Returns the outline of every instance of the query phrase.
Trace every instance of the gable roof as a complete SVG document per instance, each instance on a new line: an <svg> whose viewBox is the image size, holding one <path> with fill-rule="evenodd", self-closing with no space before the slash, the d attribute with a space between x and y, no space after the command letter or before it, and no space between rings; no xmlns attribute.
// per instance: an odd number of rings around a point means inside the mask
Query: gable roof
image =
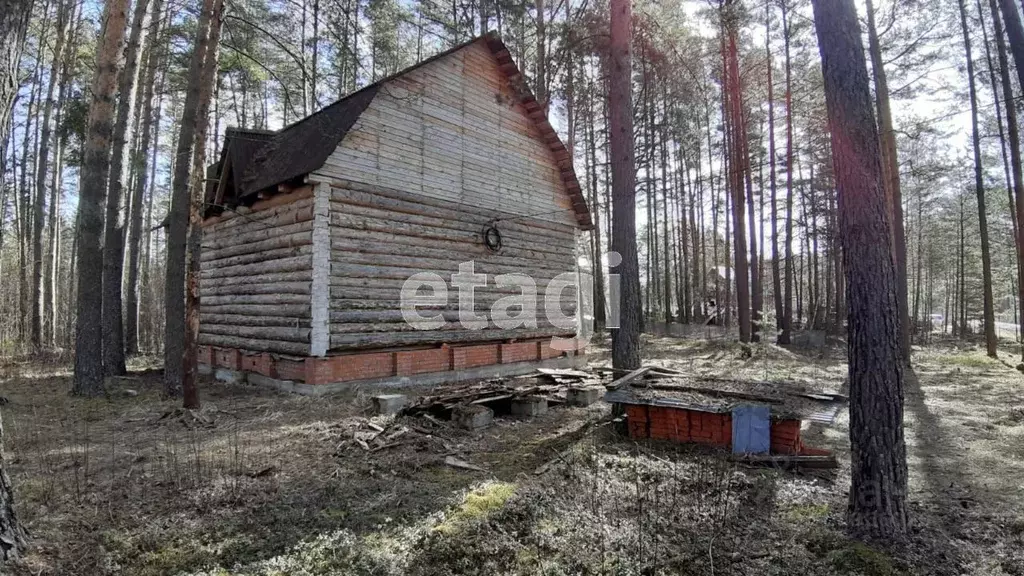
<svg viewBox="0 0 1024 576"><path fill-rule="evenodd" d="M207 191L207 202L220 206L222 199L217 190L232 189L234 201L241 201L258 193L304 176L320 168L341 142L374 97L383 84L476 43L484 43L496 59L499 69L512 85L520 103L539 131L541 137L553 154L579 226L585 230L593 227L589 209L574 170L571 156L547 118L546 112L527 85L524 76L515 64L508 49L496 34L489 33L449 49L359 90L276 133L262 133L253 135L251 131L229 128L225 135L225 143L221 158L214 169L223 181Z"/></svg>

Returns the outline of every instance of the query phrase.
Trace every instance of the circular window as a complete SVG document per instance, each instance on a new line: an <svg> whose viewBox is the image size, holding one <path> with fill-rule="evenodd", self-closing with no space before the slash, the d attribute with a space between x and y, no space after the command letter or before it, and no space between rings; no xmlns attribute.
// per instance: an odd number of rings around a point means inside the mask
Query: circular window
<svg viewBox="0 0 1024 576"><path fill-rule="evenodd" d="M485 246L492 252L498 252L502 247L502 239L500 231L492 224L489 224L484 227L482 235Z"/></svg>

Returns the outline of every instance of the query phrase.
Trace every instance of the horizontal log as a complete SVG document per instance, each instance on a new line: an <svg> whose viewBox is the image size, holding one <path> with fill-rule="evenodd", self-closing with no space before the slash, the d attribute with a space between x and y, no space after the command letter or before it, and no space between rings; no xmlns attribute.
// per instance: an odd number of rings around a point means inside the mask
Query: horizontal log
<svg viewBox="0 0 1024 576"><path fill-rule="evenodd" d="M212 281L201 285L200 295L204 300L209 296L235 294L301 294L308 295L311 291L311 282L280 282L257 284L238 284L226 285Z"/></svg>
<svg viewBox="0 0 1024 576"><path fill-rule="evenodd" d="M285 250L312 244L312 230L268 238L260 241L218 249L203 249L203 263L216 263L216 265L232 265L229 261L248 256L259 254L268 254L278 251L283 255ZM242 263L242 261L237 261L233 263Z"/></svg>
<svg viewBox="0 0 1024 576"><path fill-rule="evenodd" d="M203 248L218 249L249 244L271 238L303 232L310 232L312 228L312 221L308 220L286 225L263 228L254 228L239 232L216 234L204 238Z"/></svg>
<svg viewBox="0 0 1024 576"><path fill-rule="evenodd" d="M210 306L244 304L302 304L309 305L310 299L308 295L300 294L290 294L273 293L269 294L233 294L209 296L200 298L201 306L206 305Z"/></svg>
<svg viewBox="0 0 1024 576"><path fill-rule="evenodd" d="M266 274L284 272L290 272L311 269L312 265L311 255L302 255L293 257L282 258L260 262L201 271L201 277L203 281L235 276L258 277Z"/></svg>
<svg viewBox="0 0 1024 576"><path fill-rule="evenodd" d="M482 231L485 223L459 229L414 222L410 223L397 218L385 217L366 217L332 208L330 219L332 230L332 238L349 237L360 238L366 233L380 233L394 237L407 237L423 239L432 242L440 241L459 244L466 246L482 246ZM540 249L545 246L553 247L551 251L557 254L572 253L575 246L575 240L534 236L506 234L502 232L503 247L518 249ZM347 234L342 230L335 229L346 229L360 232L358 234Z"/></svg>
<svg viewBox="0 0 1024 576"><path fill-rule="evenodd" d="M421 204L438 208L450 208L451 204L446 201L418 194L414 194L391 188L342 179L332 178L332 197L335 190L346 190L366 192L378 195ZM503 217L507 218L511 215L496 210L468 205L460 205L458 210L481 217L486 221ZM544 226L557 230L574 229L571 225L554 223L535 219L532 223L539 227Z"/></svg>
<svg viewBox="0 0 1024 576"><path fill-rule="evenodd" d="M414 324L410 324L404 321L392 322L350 323L330 323L330 334L370 333L387 332L409 332L419 330ZM454 321L449 321L436 329L439 331L475 331L462 325L457 319L457 313ZM536 326L525 325L521 330L531 330L558 329L555 325L540 317ZM486 329L498 329L498 325L488 322Z"/></svg>
<svg viewBox="0 0 1024 576"><path fill-rule="evenodd" d="M383 195L342 188L332 188L331 195L332 204L342 205L341 211L355 215L392 218L406 222L463 229L477 229L488 221L504 219L501 225L511 233L519 233L572 241L576 232L571 226L557 227L536 222L524 222L522 216L510 214L493 214L484 216L460 205L455 210L449 205L445 207L432 206L423 202L426 197L421 195L411 199L403 200Z"/></svg>
<svg viewBox="0 0 1024 576"><path fill-rule="evenodd" d="M296 204L277 207L273 210L244 214L228 220L204 227L204 235L208 232L212 235L221 235L248 231L254 229L261 229L272 228L305 221L312 220L312 199L305 199Z"/></svg>
<svg viewBox="0 0 1024 576"><path fill-rule="evenodd" d="M429 258L418 250L414 253L394 254L367 253L339 250L331 250L331 261L336 263L357 264L415 268L426 270L446 271L449 275L458 272L460 265L468 261L473 261L475 273L492 275L509 274L523 274L548 278L564 273L576 274L575 263L559 266L559 263L545 260L530 260L514 258L497 259L484 257L484 259L478 260L463 254L451 254L444 258Z"/></svg>
<svg viewBox="0 0 1024 576"><path fill-rule="evenodd" d="M208 334L230 336L244 338L253 338L271 341L282 341L304 343L309 344L310 328L285 327L277 326L250 326L215 324L200 324L200 334Z"/></svg>
<svg viewBox="0 0 1024 576"><path fill-rule="evenodd" d="M206 284L215 284L218 286L229 286L242 285L263 284L268 285L278 283L305 282L311 282L312 278L312 268L288 272L270 273L252 276L246 275L231 277L216 278L216 282L211 281Z"/></svg>
<svg viewBox="0 0 1024 576"><path fill-rule="evenodd" d="M214 324L244 326L275 326L301 328L309 328L311 321L307 318L299 318L283 316L251 316L239 314L225 314L209 313L200 311L200 322L201 326L207 324Z"/></svg>
<svg viewBox="0 0 1024 576"><path fill-rule="evenodd" d="M222 229L227 229L233 226L246 224L254 220L261 220L285 212L295 211L300 208L312 205L313 186L306 186L290 193L279 194L268 199L258 201L251 206L239 206L225 211L215 217L208 218L203 221L204 227L214 227Z"/></svg>
<svg viewBox="0 0 1024 576"><path fill-rule="evenodd" d="M330 338L331 349L345 349L426 344L431 343L459 343L517 339L527 339L560 336L573 336L575 332L558 329L520 330L508 330L495 329L478 331L464 330L420 331L396 333L392 332L384 333L332 334Z"/></svg>
<svg viewBox="0 0 1024 576"><path fill-rule="evenodd" d="M298 246L291 248L282 248L257 252L248 253L214 261L209 261L204 258L201 264L201 271L204 270L208 271L233 266L258 263L277 259L294 257L303 255L312 254L312 246L308 244L304 246Z"/></svg>
<svg viewBox="0 0 1024 576"><path fill-rule="evenodd" d="M360 297L352 298L341 298L331 297L330 302L330 310L401 310L401 302L398 298L392 299L364 298ZM475 311L480 312L489 312L491 307L499 297L488 298L483 296L474 299ZM577 300L565 296L560 302L563 315L575 315ZM445 306L437 307L418 307L418 309L438 309L457 310L459 306L458 298L450 298ZM544 302L540 300L537 311L539 315L544 313Z"/></svg>
<svg viewBox="0 0 1024 576"><path fill-rule="evenodd" d="M559 261L574 262L574 243L553 243L531 241L529 237L510 237L503 232L503 246L499 253L492 252L482 243L482 228L474 238L467 236L461 240L432 239L398 234L393 232L359 231L338 227L331 227L332 248L368 252L399 253L410 250L410 246L423 251L424 255L436 254L442 251L463 255L463 259L491 257L514 257L532 259L555 259Z"/></svg>
<svg viewBox="0 0 1024 576"><path fill-rule="evenodd" d="M248 338L216 334L200 333L198 338L199 344L213 346L233 348L244 350L263 352L271 352L295 355L309 355L310 344L305 343Z"/></svg>
<svg viewBox="0 0 1024 576"><path fill-rule="evenodd" d="M213 305L200 303L200 313L219 314L237 314L249 316L281 316L308 319L310 315L310 304L304 304L235 304Z"/></svg>

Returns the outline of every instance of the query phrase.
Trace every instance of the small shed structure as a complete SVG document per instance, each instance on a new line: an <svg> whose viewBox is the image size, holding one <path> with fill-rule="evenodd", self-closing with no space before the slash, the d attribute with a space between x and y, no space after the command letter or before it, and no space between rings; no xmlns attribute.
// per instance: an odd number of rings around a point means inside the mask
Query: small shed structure
<svg viewBox="0 0 1024 576"><path fill-rule="evenodd" d="M551 321L544 313L544 294L555 278L576 273L576 233L593 225L568 153L499 37L486 34L360 90L279 131L228 129L218 163L209 168L201 263L200 364L224 378L242 378L311 394L358 381L397 382L440 382L530 371L540 364L563 366L577 363L580 354L552 344L552 337L574 337L576 327ZM475 305L469 314L487 325L467 328L457 287L449 283L447 299L420 288L417 314L440 321L429 329L409 323L402 307L402 288L413 274L434 273L447 281L468 261L487 283L474 289ZM496 284L495 276L521 273L537 281L539 315L512 327L496 325L489 316L492 304L520 290ZM572 287L558 292L559 309L570 317L576 314L577 294Z"/></svg>
<svg viewBox="0 0 1024 576"><path fill-rule="evenodd" d="M800 383L780 381L759 381L675 376L633 385L610 391L605 396L605 401L625 407L629 436L636 439L644 438L713 445L743 454L820 455L826 452L805 445L801 437L802 422L810 422L825 425L831 424L847 400L842 394L809 389Z"/></svg>

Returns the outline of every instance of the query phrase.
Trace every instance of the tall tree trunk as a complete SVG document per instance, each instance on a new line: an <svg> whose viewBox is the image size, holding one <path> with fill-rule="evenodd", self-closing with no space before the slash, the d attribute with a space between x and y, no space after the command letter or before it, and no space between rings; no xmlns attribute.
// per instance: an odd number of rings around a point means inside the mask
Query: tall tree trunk
<svg viewBox="0 0 1024 576"><path fill-rule="evenodd" d="M596 149L597 145L594 127L595 120L592 101L588 107L587 138L590 193L590 197L594 223L594 264L594 317L596 329L603 329L606 324L606 303L604 283L604 253L601 236L601 208L598 193L598 182ZM588 91L592 99L595 89L591 82Z"/></svg>
<svg viewBox="0 0 1024 576"><path fill-rule="evenodd" d="M883 178L890 217L890 225L893 231L893 253L897 274L897 295L899 307L900 333L900 342L905 360L909 366L911 352L909 334L908 296L905 234L903 216L902 199L897 152L886 76L876 27L872 0L867 0L867 13L869 44L875 87L875 98L879 116L878 121L883 168Z"/></svg>
<svg viewBox="0 0 1024 576"><path fill-rule="evenodd" d="M640 366L640 323L641 305L635 221L635 185L631 71L631 0L611 0L610 13L609 103L610 135L613 213L612 228L612 251L618 253L619 262L616 266L619 278L619 326L612 331L612 358L614 368L634 370Z"/></svg>
<svg viewBox="0 0 1024 576"><path fill-rule="evenodd" d="M34 0L0 0L0 142L6 143L11 126L12 113L19 86L18 70Z"/></svg>
<svg viewBox="0 0 1024 576"><path fill-rule="evenodd" d="M790 44L790 27L788 17L787 0L782 0L781 5L781 13L783 28L785 52L785 68L786 88L785 92L786 108L786 130L787 134L786 153L786 170L787 186L785 229L785 247L783 309L783 313L778 343L785 345L791 343L791 338L793 319L793 300L794 258L792 246L793 240L793 205L794 201L793 176L793 123L792 100L792 82Z"/></svg>
<svg viewBox="0 0 1024 576"><path fill-rule="evenodd" d="M546 37L545 8L545 4L544 0L535 0L536 14L536 33L537 39L535 69L536 79L536 97L541 106L546 109L548 105L548 97L546 69L547 64L546 47L547 42Z"/></svg>
<svg viewBox="0 0 1024 576"><path fill-rule="evenodd" d="M43 334L44 298L43 273L44 256L43 249L43 232L46 214L44 205L52 129L51 122L55 105L54 92L61 89L59 85L63 48L72 10L71 5L60 2L57 7L56 34L51 64L49 71L47 92L43 106L39 147L36 159L36 199L33 206L32 250L33 254L32 271L31 343L34 350L38 350L42 347L44 338Z"/></svg>
<svg viewBox="0 0 1024 576"><path fill-rule="evenodd" d="M101 325L103 258L101 247L104 201L110 164L110 149L114 115L114 98L119 71L123 62L122 50L127 20L128 0L106 0L89 115L87 141L85 146L79 207L79 224L77 244L77 257L78 267L75 374L73 394L93 396L102 394L104 377Z"/></svg>
<svg viewBox="0 0 1024 576"><path fill-rule="evenodd" d="M185 309L186 251L188 232L194 154L197 137L204 137L203 133L197 131L198 110L200 105L202 73L208 47L208 41L214 4L218 0L204 0L197 27L195 45L191 58L186 95L182 111L172 182L171 201L168 217L165 280L165 304L164 375L165 393L169 396L181 396L184 375L186 324Z"/></svg>
<svg viewBox="0 0 1024 576"><path fill-rule="evenodd" d="M153 104L156 73L160 63L163 49L159 42L162 20L162 0L154 0L149 32L150 44L147 57L147 63L143 88L141 119L141 134L138 147L132 157L135 173L135 183L133 188L128 227L128 264L126 290L124 297L125 309L125 350L132 355L139 353L139 265L141 249L143 206L148 178L149 153L151 140L153 133Z"/></svg>
<svg viewBox="0 0 1024 576"><path fill-rule="evenodd" d="M191 198L189 209L189 226L185 302L186 324L183 361L183 407L187 409L200 409L200 402L197 384L198 372L199 300L202 227L202 217L205 168L206 129L208 124L210 103L216 85L219 50L219 38L223 20L223 0L214 0L209 30L208 45L200 79L200 90L196 121L196 142L194 152Z"/></svg>
<svg viewBox="0 0 1024 576"><path fill-rule="evenodd" d="M4 150L11 127L11 118L18 87L18 69L24 43L24 38L32 8L33 0L0 0L0 163L3 163ZM14 498L12 485L6 471L7 467L3 455L3 438L2 417L0 417L0 564L18 558L25 545L25 534L14 509ZM5 173L0 166L0 188L5 188L2 181ZM2 237L0 237L0 247L2 247Z"/></svg>
<svg viewBox="0 0 1024 576"><path fill-rule="evenodd" d="M776 340L778 344L786 344L782 337L784 333L788 335L784 310L780 258L777 193L777 187L775 163L776 158L775 137L774 107L773 66L771 47L771 17L772 3L766 3L766 18L765 23L766 35L765 46L767 62L768 135L768 156L770 199L769 207L770 213L772 252L771 262L773 298L778 332Z"/></svg>
<svg viewBox="0 0 1024 576"><path fill-rule="evenodd" d="M964 0L958 0L958 4L966 58L972 125L972 140L974 156L975 190L977 199L983 275L983 306L984 328L987 354L991 357L997 357L997 337L996 339L990 250L987 223L987 215L980 144L980 135L978 123L978 114L977 95L972 54L965 2Z"/></svg>
<svg viewBox="0 0 1024 576"><path fill-rule="evenodd" d="M1003 96L1006 112L1006 122L1010 148L1011 165L1013 180L1013 210L1016 216L1017 225L1015 242L1019 277L1024 270L1024 172L1022 168L1020 136L1012 84L1010 77L1010 68L1007 56L1006 43L1002 31L1002 23L996 0L990 0L990 6L993 16L994 35L996 40ZM1013 22L1007 21L1007 31L1012 43L1015 37L1020 44L1024 44L1024 30L1015 9L1011 4L1008 8L1013 8ZM1014 59L1017 64L1018 78L1024 78L1024 72L1021 68L1024 64L1024 50L1014 52ZM1017 281L1018 302L1024 303L1024 282ZM1024 318L1020 318L1017 323L1024 325ZM1024 355L1024 346L1021 353Z"/></svg>
<svg viewBox="0 0 1024 576"><path fill-rule="evenodd" d="M839 191L840 231L845 254L848 295L851 468L848 521L852 529L876 538L889 540L902 537L907 530L907 471L903 421L904 360L900 343L897 294L898 282L892 256L891 231L886 219L886 203L878 135L872 108L867 70L854 0L812 0L822 65L835 172Z"/></svg>
<svg viewBox="0 0 1024 576"><path fill-rule="evenodd" d="M120 99L114 128L109 185L106 203L105 228L105 238L103 254L103 336L104 370L107 375L121 375L126 373L124 350L122 296L124 246L123 211L125 152L127 143L131 138L129 129L135 113L136 90L138 85L139 63L148 26L147 20L149 0L135 0L134 13L128 42L125 53L125 64L119 80L119 93Z"/></svg>
<svg viewBox="0 0 1024 576"><path fill-rule="evenodd" d="M742 97L742 88L740 79L734 5L733 0L727 0L722 15L724 19L723 28L726 34L726 67L724 95L728 112L730 133L729 156L730 187L732 202L734 269L736 280L736 295L740 342L751 342L751 320L750 291L745 222L744 164L743 160L745 132L743 128Z"/></svg>

